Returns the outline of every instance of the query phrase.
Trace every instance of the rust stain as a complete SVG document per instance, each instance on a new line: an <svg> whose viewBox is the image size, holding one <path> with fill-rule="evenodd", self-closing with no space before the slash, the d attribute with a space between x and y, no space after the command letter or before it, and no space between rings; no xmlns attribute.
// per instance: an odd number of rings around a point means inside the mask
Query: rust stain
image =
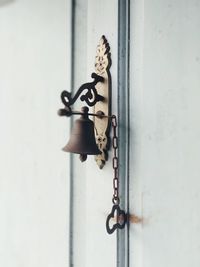
<svg viewBox="0 0 200 267"><path fill-rule="evenodd" d="M119 221L117 222L122 223L124 221L124 217L120 215L121 216L116 217L118 216L114 216L114 217L110 219L115 222Z"/></svg>
<svg viewBox="0 0 200 267"><path fill-rule="evenodd" d="M130 223L139 224L141 223L142 225L143 221L143 218L142 218L138 216L133 214L129 214L128 216L127 214L127 219ZM117 222L117 218L115 215L111 220L115 222ZM119 223L121 221L123 221L123 218L120 218L120 215L118 218Z"/></svg>
<svg viewBox="0 0 200 267"><path fill-rule="evenodd" d="M130 223L139 224L139 223L143 223L143 218L140 217L134 214L129 214L128 216L128 220Z"/></svg>

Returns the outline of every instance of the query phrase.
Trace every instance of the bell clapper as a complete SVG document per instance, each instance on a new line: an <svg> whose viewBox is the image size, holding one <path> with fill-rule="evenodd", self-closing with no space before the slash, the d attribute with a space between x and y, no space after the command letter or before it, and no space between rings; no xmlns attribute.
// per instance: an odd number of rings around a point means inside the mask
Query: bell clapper
<svg viewBox="0 0 200 267"><path fill-rule="evenodd" d="M87 154L80 154L79 157L80 161L82 162L86 161L87 158Z"/></svg>

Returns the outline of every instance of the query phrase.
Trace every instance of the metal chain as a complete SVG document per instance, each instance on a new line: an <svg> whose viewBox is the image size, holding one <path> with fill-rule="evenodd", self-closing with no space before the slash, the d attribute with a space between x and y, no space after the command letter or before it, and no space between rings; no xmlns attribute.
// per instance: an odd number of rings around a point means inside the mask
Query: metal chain
<svg viewBox="0 0 200 267"><path fill-rule="evenodd" d="M113 189L114 191L112 200L113 204L113 206L111 212L108 216L106 220L106 229L108 233L108 234L112 234L116 229L123 229L125 226L127 220L127 216L124 210L121 209L119 203L120 205L119 192L119 169L118 150L118 145L117 126L117 119L115 115L111 115L111 121L113 132L112 142L113 152L113 168L114 172L113 183ZM112 218L116 218L116 223L112 224L112 226L110 226L110 221L114 219Z"/></svg>
<svg viewBox="0 0 200 267"><path fill-rule="evenodd" d="M119 194L119 176L118 178L119 173L118 168L119 170L118 150L118 145L117 128L117 119L115 115L112 115L111 119L113 132L112 144L113 148L113 168L114 172L113 183L113 187L114 193L113 191L113 196L112 200L113 204L117 205L120 203Z"/></svg>

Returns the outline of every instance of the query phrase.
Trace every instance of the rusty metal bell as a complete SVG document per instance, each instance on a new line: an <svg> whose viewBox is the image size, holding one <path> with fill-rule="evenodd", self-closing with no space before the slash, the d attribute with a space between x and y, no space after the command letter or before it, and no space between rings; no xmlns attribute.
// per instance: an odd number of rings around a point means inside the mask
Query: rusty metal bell
<svg viewBox="0 0 200 267"><path fill-rule="evenodd" d="M87 157L87 155L94 155L101 154L101 151L99 150L95 140L94 128L94 124L93 121L88 118L88 114L87 114L89 109L87 107L83 107L82 110L83 113L80 118L75 121L70 138L69 142L67 144L63 149L64 151L74 153L80 154L80 159L81 161L85 161Z"/></svg>

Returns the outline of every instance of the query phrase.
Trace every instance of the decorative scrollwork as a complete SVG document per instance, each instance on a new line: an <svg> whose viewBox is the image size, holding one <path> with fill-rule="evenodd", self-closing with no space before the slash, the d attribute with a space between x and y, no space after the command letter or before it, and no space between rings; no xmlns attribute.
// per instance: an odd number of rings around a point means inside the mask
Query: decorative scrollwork
<svg viewBox="0 0 200 267"><path fill-rule="evenodd" d="M110 47L108 42L104 35L103 35L100 40L99 45L98 44L97 49L95 61L95 69L97 74L102 75L106 72L107 68L109 68L111 63L110 54Z"/></svg>
<svg viewBox="0 0 200 267"><path fill-rule="evenodd" d="M96 87L97 83L99 82L103 82L104 80L104 78L100 76L95 73L92 73L91 77L95 80L92 82L86 83L81 86L73 97L71 93L67 91L63 91L61 94L61 98L63 105L64 103L65 109L69 112L71 112L71 108L70 106L74 104L79 97L81 101L85 101L86 102L88 106L92 107L93 106L99 101L103 101L104 99L104 97L98 94ZM82 94L84 90L87 90L85 94Z"/></svg>

